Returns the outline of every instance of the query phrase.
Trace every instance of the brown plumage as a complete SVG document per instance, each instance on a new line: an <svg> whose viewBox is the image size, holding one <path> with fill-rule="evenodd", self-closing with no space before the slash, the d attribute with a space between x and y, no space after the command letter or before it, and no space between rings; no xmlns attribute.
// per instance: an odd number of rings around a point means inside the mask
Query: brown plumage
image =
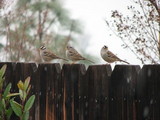
<svg viewBox="0 0 160 120"><path fill-rule="evenodd" d="M88 59L87 59L84 57L79 53L77 53L79 52L72 47L71 46L67 46L66 55L68 58L69 59L73 61L74 62L82 60L86 60L92 63L94 63L94 62Z"/></svg>
<svg viewBox="0 0 160 120"><path fill-rule="evenodd" d="M43 60L47 62L48 62L55 59L62 59L66 61L69 61L67 59L60 57L55 54L51 51L46 49L46 47L45 46L41 46L40 49L40 54Z"/></svg>
<svg viewBox="0 0 160 120"><path fill-rule="evenodd" d="M123 62L129 64L129 63L119 58L114 54L110 51L109 51L107 46L103 46L105 47L102 47L101 52L101 56L106 62L111 63L118 61Z"/></svg>

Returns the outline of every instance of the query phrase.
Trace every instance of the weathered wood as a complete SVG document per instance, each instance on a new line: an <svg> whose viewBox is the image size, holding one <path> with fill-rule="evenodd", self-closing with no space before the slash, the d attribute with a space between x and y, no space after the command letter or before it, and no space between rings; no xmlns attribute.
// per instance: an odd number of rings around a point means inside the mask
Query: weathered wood
<svg viewBox="0 0 160 120"><path fill-rule="evenodd" d="M12 84L12 88L11 92L17 92L18 90L17 84L19 80L24 81L29 75L31 78L31 83L32 87L29 95L35 94L36 98L35 102L30 112L30 120L159 120L160 118L160 65L144 65L141 71L139 66L125 65L116 65L112 73L110 65L95 65L91 66L86 70L84 65L78 64L73 64L71 65L67 64L62 67L62 71L59 64L49 64L44 63L38 65L38 69L35 63L20 63L4 62L0 63L0 67L5 64L7 64L7 69L5 75L6 81L5 79L4 88L10 81ZM15 115L10 119L18 119ZM16 98L16 100L20 100Z"/></svg>
<svg viewBox="0 0 160 120"><path fill-rule="evenodd" d="M63 110L64 114L64 120L78 120L79 116L79 105L78 100L79 102L78 84L81 79L82 74L83 76L84 65L78 64L72 65L66 64L68 65L64 65L62 71L62 79L64 82L64 106Z"/></svg>
<svg viewBox="0 0 160 120"><path fill-rule="evenodd" d="M135 66L121 65L117 65L113 71L111 77L109 87L109 120L134 120L134 115L135 111L134 106L135 88L136 83L137 79L138 71L139 73L140 68L139 66Z"/></svg>
<svg viewBox="0 0 160 120"><path fill-rule="evenodd" d="M108 117L108 100L107 102L108 94L108 83L110 78L111 70L111 66L109 65L96 65L94 66L89 66L89 67L86 73L86 80L87 78L89 83L88 88L88 93L89 93L88 97L89 115L89 119L87 120L100 120L107 119ZM105 91L101 91L104 90L105 88ZM104 111L105 110L107 111Z"/></svg>
<svg viewBox="0 0 160 120"><path fill-rule="evenodd" d="M137 120L159 120L160 118L160 65L144 65L138 77L137 90Z"/></svg>
<svg viewBox="0 0 160 120"><path fill-rule="evenodd" d="M35 63L29 63L25 64L23 67L22 65L23 70L22 68L23 72L22 75L23 73L22 81L23 81L28 77L32 78L31 79L30 82L31 86L31 89L28 96L30 96L36 93L35 90L35 86L34 88L35 83L34 85L35 80L33 76L34 76L35 72L37 71L37 67ZM35 104L33 104L33 106L30 111L30 113L29 120L34 120L35 112Z"/></svg>
<svg viewBox="0 0 160 120"><path fill-rule="evenodd" d="M51 90L50 89L50 93L52 97L52 99L50 99L50 102L54 101L53 102L53 104L52 105L54 109L53 108L51 112L52 116L52 119L50 120L63 120L63 83L61 77L61 69L59 64L55 64L52 68L53 75L53 79L50 85L51 86L53 86Z"/></svg>
<svg viewBox="0 0 160 120"><path fill-rule="evenodd" d="M52 101L53 97L49 95L49 93L52 89L52 86L50 86L50 82L53 81L52 66L54 64L39 64L39 67L38 67L40 79L39 78L40 85L39 83L40 87L39 95L40 109L39 107L40 111L39 113L40 115L40 120L50 120L52 119L52 115L50 115L55 113L51 113L50 108L54 108L54 104L53 103L49 104L49 99L51 99ZM54 95L54 91L52 91L53 93Z"/></svg>
<svg viewBox="0 0 160 120"><path fill-rule="evenodd" d="M106 72L107 74L104 73L102 76L102 89L101 93L98 94L102 94L101 101L101 110L102 108L101 114L101 118L102 116L101 120L108 120L109 118L109 85L111 74L112 71L110 66L106 66L105 68L104 64L102 67L105 69L100 71L105 71L106 68ZM100 72L99 74L101 74Z"/></svg>
<svg viewBox="0 0 160 120"><path fill-rule="evenodd" d="M84 74L86 74L86 70L84 66L81 71L82 73L81 79L80 77L79 80L80 78L78 85L79 83L78 87L79 91L78 90L79 94L79 102L78 100L79 104L79 119L77 120L88 120L88 79L86 79L86 75Z"/></svg>

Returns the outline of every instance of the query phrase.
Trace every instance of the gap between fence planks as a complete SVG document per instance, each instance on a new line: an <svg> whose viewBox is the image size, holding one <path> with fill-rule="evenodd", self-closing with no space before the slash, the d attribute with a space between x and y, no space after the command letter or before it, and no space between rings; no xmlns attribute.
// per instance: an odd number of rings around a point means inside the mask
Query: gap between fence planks
<svg viewBox="0 0 160 120"><path fill-rule="evenodd" d="M10 82L12 83L12 92L17 92L17 84L19 80L23 80L29 76L31 76L31 82L32 88L30 94L36 94L36 100L32 109L30 113L30 120L148 120L146 119L159 120L160 118L160 65L144 65L142 69L137 65L116 65L112 72L110 65L95 65L89 66L87 70L83 64L73 64L75 65L66 64L61 68L59 64L39 64L37 68L36 63L17 63L8 62L4 63L0 63L0 68L3 64L7 64L7 70L5 76L6 79L5 86ZM17 119L14 115L12 119Z"/></svg>

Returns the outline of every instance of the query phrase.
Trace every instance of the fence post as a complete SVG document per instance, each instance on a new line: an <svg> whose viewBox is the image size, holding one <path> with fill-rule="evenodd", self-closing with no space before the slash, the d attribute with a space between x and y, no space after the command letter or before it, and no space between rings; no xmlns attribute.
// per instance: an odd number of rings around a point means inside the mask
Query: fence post
<svg viewBox="0 0 160 120"><path fill-rule="evenodd" d="M137 120L160 120L160 65L144 65L141 71L140 72L138 79L137 86Z"/></svg>
<svg viewBox="0 0 160 120"><path fill-rule="evenodd" d="M86 73L86 80L88 80L88 116L89 118L84 120L107 120L108 118L108 89L109 81L111 73L111 66L109 65L96 65L92 66L89 66L89 67Z"/></svg>
<svg viewBox="0 0 160 120"><path fill-rule="evenodd" d="M55 113L54 109L55 107L54 103L55 99L55 81L60 79L60 68L59 64L49 64L51 63L45 64L47 63L43 64L39 64L37 74L37 79L35 79L37 84L35 85L36 93L37 93L36 98L37 96L36 100L37 100L35 104L37 104L36 108L34 109L38 110L36 112L38 119L36 118L34 119L41 120L52 120L56 117L55 116L54 112Z"/></svg>
<svg viewBox="0 0 160 120"><path fill-rule="evenodd" d="M64 83L64 105L63 103L64 120L78 120L79 116L79 83L82 79L82 77L85 72L85 66L81 64L75 64L69 65L71 64L65 64L64 66L63 64L62 73L62 79Z"/></svg>
<svg viewBox="0 0 160 120"><path fill-rule="evenodd" d="M140 67L138 66L118 65L116 65L112 73L109 85L109 120L135 120L135 105L134 101L135 93L135 87L138 75L138 73L140 69Z"/></svg>
<svg viewBox="0 0 160 120"><path fill-rule="evenodd" d="M63 82L61 76L61 71L60 64L55 64L52 69L53 75L52 73L53 77L53 81L50 82L52 83L47 83L51 85L49 86L53 86L51 91L50 92L50 98L49 96L50 102L51 104L49 104L50 107L50 105L53 104L52 106L54 106L54 112L53 110L51 111L53 115L51 116L53 116L52 119L49 120L63 120L63 88L64 90L63 86Z"/></svg>

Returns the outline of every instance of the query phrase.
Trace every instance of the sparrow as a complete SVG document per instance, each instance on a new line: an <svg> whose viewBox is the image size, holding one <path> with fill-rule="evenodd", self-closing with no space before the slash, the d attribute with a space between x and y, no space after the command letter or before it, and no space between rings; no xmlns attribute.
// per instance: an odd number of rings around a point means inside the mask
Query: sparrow
<svg viewBox="0 0 160 120"><path fill-rule="evenodd" d="M123 62L129 64L129 63L119 58L114 54L110 51L109 51L107 46L104 45L101 50L100 52L101 56L106 62L111 63L118 61Z"/></svg>
<svg viewBox="0 0 160 120"><path fill-rule="evenodd" d="M68 45L67 45L66 49L67 47L66 51L66 55L68 58L69 59L73 61L74 62L82 60L86 60L92 63L94 63L94 62L88 59L87 59L84 57L79 53L78 52L77 50L72 47Z"/></svg>
<svg viewBox="0 0 160 120"><path fill-rule="evenodd" d="M62 59L66 61L69 61L67 59L60 57L55 54L51 51L46 48L45 46L41 46L40 49L40 55L43 60L47 62L48 62L55 59Z"/></svg>

